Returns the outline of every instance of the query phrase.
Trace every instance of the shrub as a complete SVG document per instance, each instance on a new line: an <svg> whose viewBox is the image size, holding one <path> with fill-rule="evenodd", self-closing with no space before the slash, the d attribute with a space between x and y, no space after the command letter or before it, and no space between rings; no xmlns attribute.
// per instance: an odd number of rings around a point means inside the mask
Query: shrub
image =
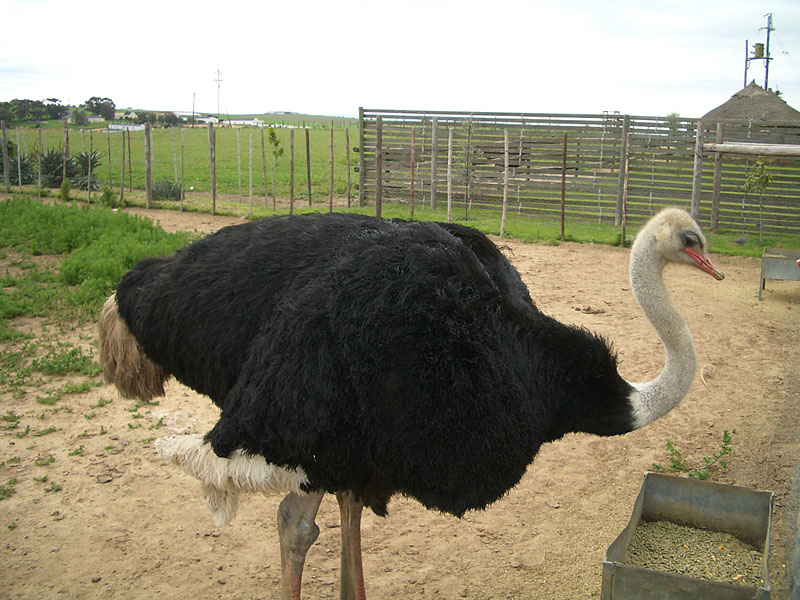
<svg viewBox="0 0 800 600"><path fill-rule="evenodd" d="M99 159L101 154L96 151L91 153L83 152L77 154L73 157L76 173L71 179L78 189L83 190L88 190L89 176L89 166L91 163L91 173L92 171L91 186L92 190L98 190L100 187L98 175L98 169L101 164Z"/></svg>
<svg viewBox="0 0 800 600"><path fill-rule="evenodd" d="M107 186L103 188L102 194L100 199L100 203L110 208L121 208L128 205L127 201L124 200L120 201L118 193L110 187Z"/></svg>
<svg viewBox="0 0 800 600"><path fill-rule="evenodd" d="M62 181L64 154L63 150L57 149L48 149L45 153L41 155L41 167L42 185L51 188L57 188L61 185ZM67 159L67 178L70 179L74 177L78 174L73 156Z"/></svg>
<svg viewBox="0 0 800 600"><path fill-rule="evenodd" d="M181 190L179 184L167 179L160 179L155 181L152 187L152 198L158 200L180 200Z"/></svg>
<svg viewBox="0 0 800 600"><path fill-rule="evenodd" d="M14 157L9 160L9 176L10 184L15 186L20 185L19 178L20 170L23 185L31 184L36 182L36 172L30 156L26 154L22 154L18 157ZM4 176L2 168L2 162L0 162L0 179Z"/></svg>
<svg viewBox="0 0 800 600"><path fill-rule="evenodd" d="M60 188L60 197L62 201L67 201L69 198L69 194L71 190L72 185L70 180L66 179L61 183Z"/></svg>

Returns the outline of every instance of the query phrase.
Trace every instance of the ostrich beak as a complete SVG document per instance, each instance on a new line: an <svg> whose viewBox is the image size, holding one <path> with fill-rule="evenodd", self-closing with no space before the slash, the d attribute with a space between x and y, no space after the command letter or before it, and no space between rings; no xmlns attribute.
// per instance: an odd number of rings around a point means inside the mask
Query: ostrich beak
<svg viewBox="0 0 800 600"><path fill-rule="evenodd" d="M724 274L715 267L709 258L692 250L687 247L684 251L695 263L697 267L713 276L717 280L724 280Z"/></svg>

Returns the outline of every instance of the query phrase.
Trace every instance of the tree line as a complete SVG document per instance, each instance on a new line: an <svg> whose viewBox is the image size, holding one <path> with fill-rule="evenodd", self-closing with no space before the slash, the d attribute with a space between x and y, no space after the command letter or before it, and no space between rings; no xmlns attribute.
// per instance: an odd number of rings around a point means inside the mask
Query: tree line
<svg viewBox="0 0 800 600"><path fill-rule="evenodd" d="M93 96L78 106L71 106L62 104L59 98L52 97L45 100L15 99L5 102L0 102L0 120L8 122L23 122L51 120L61 120L71 115L75 124L84 124L88 120L87 113L99 116L108 121L113 120L116 112L116 106L113 100L109 98ZM79 122L84 119L84 123Z"/></svg>

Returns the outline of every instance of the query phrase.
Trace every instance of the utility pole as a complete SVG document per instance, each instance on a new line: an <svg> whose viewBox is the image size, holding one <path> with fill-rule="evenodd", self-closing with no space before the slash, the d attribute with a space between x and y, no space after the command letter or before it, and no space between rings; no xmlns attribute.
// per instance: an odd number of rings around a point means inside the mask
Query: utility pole
<svg viewBox="0 0 800 600"><path fill-rule="evenodd" d="M772 13L767 13L765 16L768 18L766 30L767 31L766 38L766 45L765 68L765 81L764 88L766 91L768 88L769 63L771 59L770 54L770 32L775 29L772 26Z"/></svg>
<svg viewBox="0 0 800 600"><path fill-rule="evenodd" d="M217 110L217 117L219 120L220 116L220 86L221 82L220 73L219 67L216 72L217 78L214 80L217 84L218 92L217 97L218 95Z"/></svg>
<svg viewBox="0 0 800 600"><path fill-rule="evenodd" d="M775 30L772 24L772 13L768 13L763 16L767 17L767 26L759 29L767 31L766 41L766 45L762 43L754 43L753 52L752 56L748 56L749 48L749 40L745 41L745 71L744 86L747 87L747 74L750 61L755 60L765 60L765 70L764 89L768 90L769 63L772 59L770 55L770 32Z"/></svg>

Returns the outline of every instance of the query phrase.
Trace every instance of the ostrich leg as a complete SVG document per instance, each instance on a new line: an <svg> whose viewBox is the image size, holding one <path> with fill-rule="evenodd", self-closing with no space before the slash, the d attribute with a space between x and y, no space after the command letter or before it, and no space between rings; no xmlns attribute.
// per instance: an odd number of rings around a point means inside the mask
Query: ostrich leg
<svg viewBox="0 0 800 600"><path fill-rule="evenodd" d="M361 530L360 526L363 503L355 498L352 492L347 491L336 493L340 509L341 521L341 577L340 600L366 600L361 553Z"/></svg>
<svg viewBox="0 0 800 600"><path fill-rule="evenodd" d="M315 518L325 492L315 492L307 494L290 493L281 502L278 511L278 526L280 542L282 574L282 600L300 600L303 566L308 549L316 540L319 534L319 529L315 522Z"/></svg>

